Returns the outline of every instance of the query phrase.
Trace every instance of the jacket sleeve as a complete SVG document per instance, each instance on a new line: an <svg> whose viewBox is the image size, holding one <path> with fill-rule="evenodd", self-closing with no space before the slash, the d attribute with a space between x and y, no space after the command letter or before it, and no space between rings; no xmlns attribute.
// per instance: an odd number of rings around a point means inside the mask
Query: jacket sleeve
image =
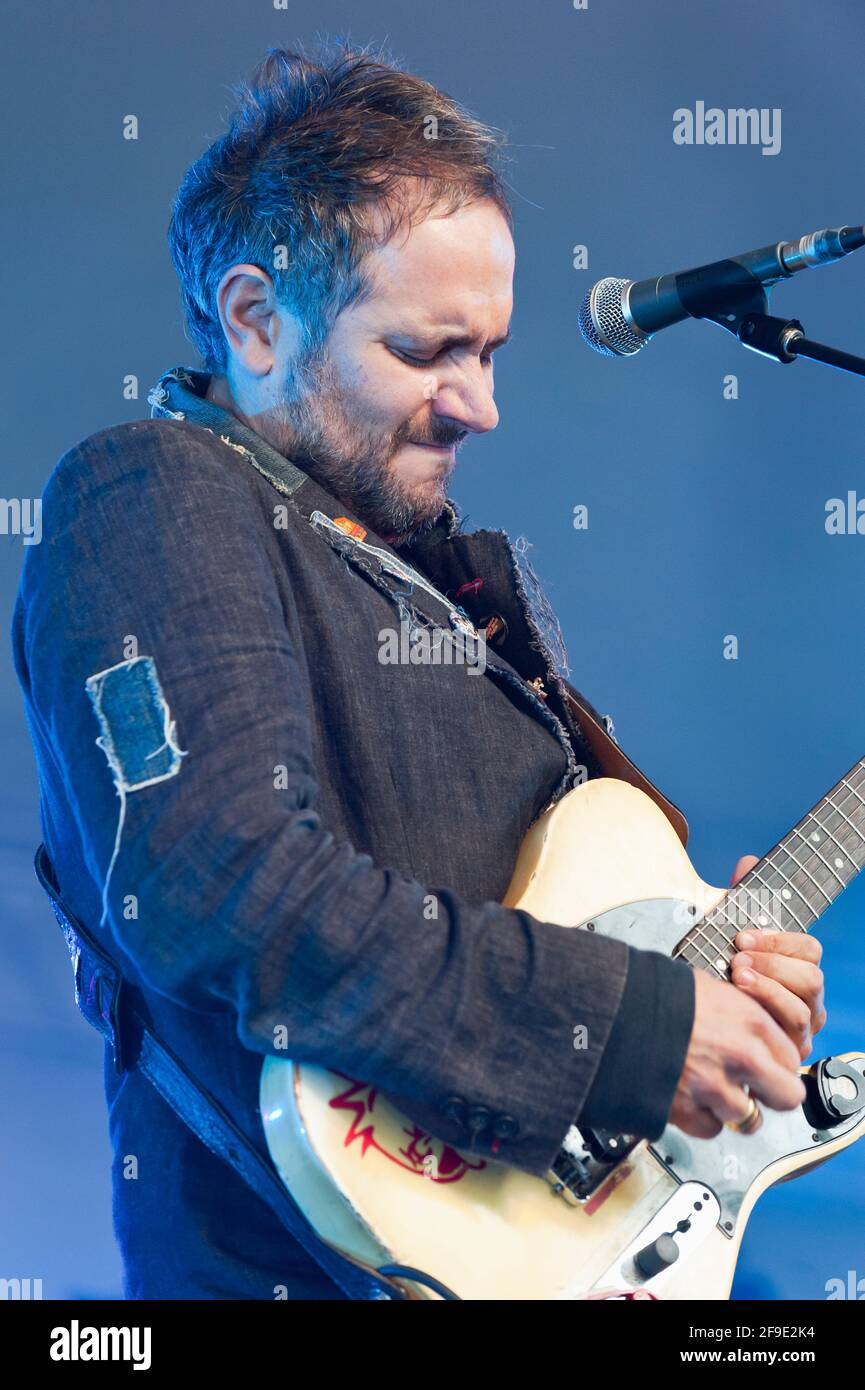
<svg viewBox="0 0 865 1390"><path fill-rule="evenodd" d="M578 1118L578 1125L658 1139L663 1133L684 1063L694 1019L695 989L693 969L683 961L671 959L654 951L631 950L625 987L615 1021L589 1091Z"/></svg>
<svg viewBox="0 0 865 1390"><path fill-rule="evenodd" d="M616 1022L627 1052L639 1029L637 996L619 1018L632 952L625 944L561 928L496 903L471 906L444 889L422 885L334 838L318 812L311 720L301 668L315 654L297 652L266 537L269 513L256 483L231 449L197 427L171 422L145 422L92 436L58 463L43 497L43 544L28 554L21 588L23 662L32 706L46 728L76 815L89 872L105 897L105 926L119 960L141 982L191 1009L232 1009L242 1045L265 1055L283 1028L290 1044L275 1055L324 1064L374 1084L437 1137L539 1175L545 1173L589 1092ZM610 1113L643 1121L642 1087L630 1056L611 1079L620 1089ZM663 1071L662 1042L648 1030L639 1039L640 1060ZM685 967L657 957L655 987ZM437 920L424 912L431 892L439 899ZM579 1024L586 1028L587 1047L574 1043ZM603 1099L595 1096L596 1123L604 1117Z"/></svg>

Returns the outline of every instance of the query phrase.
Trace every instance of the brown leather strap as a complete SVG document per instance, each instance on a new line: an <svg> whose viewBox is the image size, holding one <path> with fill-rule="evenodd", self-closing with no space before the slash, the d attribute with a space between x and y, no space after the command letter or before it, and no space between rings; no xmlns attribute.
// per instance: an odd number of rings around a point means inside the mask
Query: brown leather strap
<svg viewBox="0 0 865 1390"><path fill-rule="evenodd" d="M604 775L628 782L649 796L663 811L673 826L683 845L687 845L689 829L684 815L636 766L607 732L597 714L584 698L568 682L563 682L571 712L578 723L593 754L602 768Z"/></svg>

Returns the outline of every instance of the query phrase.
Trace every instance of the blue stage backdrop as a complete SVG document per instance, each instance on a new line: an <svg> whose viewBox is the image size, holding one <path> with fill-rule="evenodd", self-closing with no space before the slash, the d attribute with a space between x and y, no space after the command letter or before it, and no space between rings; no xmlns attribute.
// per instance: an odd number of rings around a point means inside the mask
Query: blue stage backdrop
<svg viewBox="0 0 865 1390"><path fill-rule="evenodd" d="M865 751L865 527L862 381L804 361L785 368L742 350L721 328L692 321L669 330L633 360L602 360L577 337L577 307L599 276L650 277L828 226L865 222L861 80L865 17L860 0L787 0L782 9L739 0L708 8L682 0L545 0L541 3L383 0L257 0L93 0L85 7L14 0L3 8L6 329L0 590L8 619L26 541L8 499L37 499L54 464L71 444L111 423L147 416L146 391L164 368L197 361L185 337L165 237L171 199L186 167L223 128L233 82L250 72L270 45L314 44L318 34L385 42L394 57L509 134L518 251L513 341L497 358L498 429L465 445L452 491L471 522L523 535L563 625L573 682L614 719L621 744L689 816L693 862L706 881L725 885L741 853L763 854ZM119 1264L111 1233L108 1136L101 1089L101 1044L75 1012L65 948L30 865L39 834L37 785L7 642L0 646L0 897L3 922L1 1276L42 1279L45 1297L120 1296ZM764 1196L749 1226L733 1294L739 1297L825 1299L832 1280L865 1280L865 1147L856 1146L827 1165ZM865 1045L865 890L858 880L823 922L829 1024L818 1040L820 1054ZM774 292L774 311L801 319L812 337L864 353L865 254L795 278ZM741 144L708 113L742 107L764 113L754 139ZM842 499L852 519L840 534L826 529L830 499ZM137 139L124 138L125 117L137 116Z"/></svg>

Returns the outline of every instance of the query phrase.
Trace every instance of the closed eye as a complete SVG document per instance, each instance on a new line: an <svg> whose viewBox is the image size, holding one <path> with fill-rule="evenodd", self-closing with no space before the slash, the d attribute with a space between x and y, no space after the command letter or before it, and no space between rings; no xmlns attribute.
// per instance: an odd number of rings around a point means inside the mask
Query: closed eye
<svg viewBox="0 0 865 1390"><path fill-rule="evenodd" d="M442 353L437 354L429 358L421 358L413 356L401 350L394 348L389 349L401 360L405 361L410 365L418 367L429 367ZM481 361L485 364L491 364L493 359L492 353L486 353L481 356Z"/></svg>

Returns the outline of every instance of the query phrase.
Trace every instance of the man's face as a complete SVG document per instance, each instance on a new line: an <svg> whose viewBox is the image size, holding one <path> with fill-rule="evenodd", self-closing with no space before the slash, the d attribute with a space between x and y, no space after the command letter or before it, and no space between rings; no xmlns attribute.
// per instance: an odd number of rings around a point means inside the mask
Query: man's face
<svg viewBox="0 0 865 1390"><path fill-rule="evenodd" d="M383 538L398 542L431 525L442 510L458 449L467 435L493 429L499 420L493 397L492 353L508 335L513 296L514 244L505 220L492 201L484 200L444 217L429 217L370 254L364 265L375 288L365 301L342 311L321 351L307 362L287 362L281 403L267 415L268 432L277 449L293 459Z"/></svg>

